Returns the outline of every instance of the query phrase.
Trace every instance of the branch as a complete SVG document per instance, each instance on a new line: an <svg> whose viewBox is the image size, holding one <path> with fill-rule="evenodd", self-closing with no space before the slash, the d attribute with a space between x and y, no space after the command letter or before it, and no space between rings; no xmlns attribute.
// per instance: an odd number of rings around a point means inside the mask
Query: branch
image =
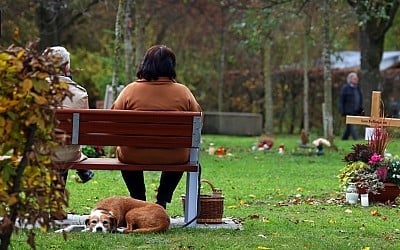
<svg viewBox="0 0 400 250"><path fill-rule="evenodd" d="M27 142L26 142L23 156L18 166L17 171L16 178L15 178L12 192L14 193L20 191L20 185L24 170L28 163L28 153L32 151L32 147L34 143L34 139L36 128L37 130L36 124L32 124L28 127L27 136Z"/></svg>
<svg viewBox="0 0 400 250"><path fill-rule="evenodd" d="M384 35L392 25L396 14L399 7L400 1L398 0L397 0L393 2L393 5L388 12L388 14L389 18L387 22L385 22L385 26L383 31Z"/></svg>
<svg viewBox="0 0 400 250"><path fill-rule="evenodd" d="M27 141L25 145L24 152L23 156L18 166L17 171L12 190L12 194L21 192L20 191L20 189L22 177L25 169L28 164L28 156L30 151L31 153L34 142L35 134L37 128L36 124L32 124L28 127L27 136ZM10 218L13 223L15 223L17 216L17 210L18 202L10 207L11 213L11 214Z"/></svg>
<svg viewBox="0 0 400 250"><path fill-rule="evenodd" d="M94 0L88 4L85 9L84 9L73 16L72 16L68 22L61 26L61 30L63 30L75 23L79 18L79 17L83 16L83 14L88 12L91 8L92 7L99 3L99 0Z"/></svg>

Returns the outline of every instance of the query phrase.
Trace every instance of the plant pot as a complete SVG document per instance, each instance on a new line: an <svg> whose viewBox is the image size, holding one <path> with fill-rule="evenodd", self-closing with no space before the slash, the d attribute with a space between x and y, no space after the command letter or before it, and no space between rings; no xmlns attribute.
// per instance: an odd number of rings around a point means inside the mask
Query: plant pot
<svg viewBox="0 0 400 250"><path fill-rule="evenodd" d="M389 201L389 202L393 203L395 200L400 194L400 188L394 183L384 183L384 189L379 191L381 192L378 194L369 193L369 200L373 202L379 202L384 203ZM366 193L364 188L359 188L359 194Z"/></svg>

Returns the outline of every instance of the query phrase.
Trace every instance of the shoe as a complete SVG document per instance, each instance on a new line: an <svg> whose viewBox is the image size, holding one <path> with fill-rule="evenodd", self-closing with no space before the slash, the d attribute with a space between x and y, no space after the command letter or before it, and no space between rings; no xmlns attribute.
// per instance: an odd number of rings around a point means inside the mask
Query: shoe
<svg viewBox="0 0 400 250"><path fill-rule="evenodd" d="M166 209L166 202L162 201L158 201L155 203L161 206L165 209Z"/></svg>
<svg viewBox="0 0 400 250"><path fill-rule="evenodd" d="M85 183L89 181L94 177L94 173L92 171L88 170L84 171L86 170L79 170L81 171L76 171L77 174L80 178L83 184L84 183Z"/></svg>

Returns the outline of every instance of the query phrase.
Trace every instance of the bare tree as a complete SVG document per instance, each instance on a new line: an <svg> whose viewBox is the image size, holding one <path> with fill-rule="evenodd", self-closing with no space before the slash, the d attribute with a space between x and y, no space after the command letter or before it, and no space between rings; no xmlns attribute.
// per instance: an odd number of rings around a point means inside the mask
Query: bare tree
<svg viewBox="0 0 400 250"><path fill-rule="evenodd" d="M133 58L132 37L132 30L133 26L132 17L132 0L126 0L125 6L124 23L125 32L124 33L124 47L125 63L125 67L126 83L132 82L133 78L132 74L133 70Z"/></svg>
<svg viewBox="0 0 400 250"><path fill-rule="evenodd" d="M311 25L311 19L312 21L310 14L306 12L304 15L304 23L303 46L303 77L304 75L303 84L303 127L307 134L309 130L309 105L308 107L309 99L309 79L308 75L309 65L309 45L310 41Z"/></svg>
<svg viewBox="0 0 400 250"><path fill-rule="evenodd" d="M62 36L62 32L69 28L94 6L100 1L98 0L93 0L89 2L83 7L75 11L71 15L71 8L69 1L62 0L58 1L50 0L39 0L35 1L36 23L39 29L40 36L39 49L43 50L44 49L49 46L57 45L63 43Z"/></svg>
<svg viewBox="0 0 400 250"><path fill-rule="evenodd" d="M122 27L122 22L125 11L126 4L126 0L119 0L118 9L116 17L115 26L114 51L114 59L112 79L111 86L107 85L105 102L104 103L104 108L106 109L110 108L112 104L118 93L119 77L119 72L121 57L121 47L123 32L121 31Z"/></svg>
<svg viewBox="0 0 400 250"><path fill-rule="evenodd" d="M223 111L223 92L224 82L225 62L225 32L225 14L228 6L224 5L223 1L221 1L221 17L220 38L220 65L219 74L217 102L218 104L218 111L221 112ZM220 126L222 121L221 116L219 116L219 120Z"/></svg>
<svg viewBox="0 0 400 250"><path fill-rule="evenodd" d="M273 135L273 109L272 86L272 80L271 69L272 65L271 60L271 50L273 41L269 34L265 34L264 37L265 37L264 42L262 45L263 57L263 64L264 86L264 133L267 135Z"/></svg>
<svg viewBox="0 0 400 250"><path fill-rule="evenodd" d="M135 66L137 67L139 66L142 59L143 55L145 52L145 26L144 9L144 0L134 0L135 18L135 43L136 47Z"/></svg>
<svg viewBox="0 0 400 250"><path fill-rule="evenodd" d="M323 51L324 73L324 99L323 114L324 132L324 136L327 138L333 137L333 120L332 99L332 87L331 64L330 57L331 53L330 44L331 44L330 37L330 30L329 23L330 25L329 14L329 9L328 0L324 0L322 6L322 14L323 26L322 31L323 41Z"/></svg>

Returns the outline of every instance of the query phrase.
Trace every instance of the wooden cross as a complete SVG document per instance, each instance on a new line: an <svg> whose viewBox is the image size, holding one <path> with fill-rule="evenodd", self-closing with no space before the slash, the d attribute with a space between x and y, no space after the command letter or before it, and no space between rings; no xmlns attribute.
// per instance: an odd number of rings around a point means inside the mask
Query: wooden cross
<svg viewBox="0 0 400 250"><path fill-rule="evenodd" d="M372 94L371 111L371 115L370 117L366 116L351 116L347 115L346 118L346 124L365 125L371 127L383 127L381 126L388 127L400 127L400 119L390 118L385 118L383 114L381 114L381 92L379 91L373 91Z"/></svg>

